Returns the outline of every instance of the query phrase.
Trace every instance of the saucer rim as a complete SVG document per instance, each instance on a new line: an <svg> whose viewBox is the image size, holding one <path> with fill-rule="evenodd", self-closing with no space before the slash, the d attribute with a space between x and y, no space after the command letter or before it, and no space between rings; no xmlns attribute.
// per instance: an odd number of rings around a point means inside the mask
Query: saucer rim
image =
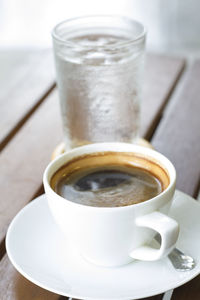
<svg viewBox="0 0 200 300"><path fill-rule="evenodd" d="M93 297L89 296L82 296L79 294L67 292L67 293L60 292L59 289L52 288L40 282L39 280L35 279L26 272L23 269L15 260L12 256L9 245L9 240L12 233L12 229L15 227L15 223L25 214L27 210L31 209L31 206L37 205L43 198L47 198L45 194L42 194L34 199L21 209L13 219L10 224L7 231L5 243L8 257L12 264L18 272L31 282L44 289L62 296L76 298L82 297L86 300L93 300ZM149 297L164 293L169 290L177 288L190 281L197 276L200 272L200 266L197 260L197 266L192 270L187 272L189 275L192 271L191 277L187 277L180 280L178 284L174 285L175 284L168 285L167 290L163 288L159 289L157 288L151 289L151 293L145 293L137 295L125 297L109 297L106 299L113 300L129 300L135 297L138 299ZM176 193L185 196L187 201L192 201L196 205L200 205L197 201L189 195L186 194L176 189ZM106 298L95 298L101 300L100 299L104 300Z"/></svg>

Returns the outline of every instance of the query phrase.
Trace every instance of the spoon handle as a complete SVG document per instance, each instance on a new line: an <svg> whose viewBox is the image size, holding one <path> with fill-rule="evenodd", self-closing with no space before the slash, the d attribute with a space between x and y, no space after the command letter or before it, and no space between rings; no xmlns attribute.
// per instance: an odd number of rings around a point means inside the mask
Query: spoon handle
<svg viewBox="0 0 200 300"><path fill-rule="evenodd" d="M176 248L174 248L170 254L169 253L168 257L174 267L177 271L182 271L182 272L186 271L190 271L191 270L195 267L196 264L194 260L191 256L185 254L180 250ZM158 234L154 237L156 241L160 244L160 235Z"/></svg>
<svg viewBox="0 0 200 300"><path fill-rule="evenodd" d="M183 252L176 248L174 248L172 252L168 255L168 257L176 270L181 271L188 271L192 270L195 266L196 264L194 260L191 256L184 254Z"/></svg>

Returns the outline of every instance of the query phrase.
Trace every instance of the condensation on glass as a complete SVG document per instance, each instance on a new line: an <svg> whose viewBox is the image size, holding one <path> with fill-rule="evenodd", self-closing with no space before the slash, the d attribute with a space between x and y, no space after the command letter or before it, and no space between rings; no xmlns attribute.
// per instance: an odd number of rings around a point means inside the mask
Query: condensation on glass
<svg viewBox="0 0 200 300"><path fill-rule="evenodd" d="M53 31L53 39L56 69L61 111L66 149L73 148L85 144L99 142L133 142L137 138L139 133L140 113L141 77L143 66L143 59L145 40L145 31L143 25L138 22L125 17L103 16L95 16L93 17L84 17L67 20L57 25Z"/></svg>

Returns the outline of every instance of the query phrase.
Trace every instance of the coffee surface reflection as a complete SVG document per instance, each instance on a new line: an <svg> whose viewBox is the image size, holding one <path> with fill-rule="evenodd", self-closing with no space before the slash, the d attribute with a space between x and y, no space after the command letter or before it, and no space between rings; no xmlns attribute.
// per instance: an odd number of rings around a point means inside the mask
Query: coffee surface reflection
<svg viewBox="0 0 200 300"><path fill-rule="evenodd" d="M121 154L119 156L113 156L108 152L106 160L106 153L97 155L92 156L89 155L68 163L57 171L53 176L51 180L51 185L55 192L64 198L73 202L85 205L99 207L112 207L125 206L139 203L150 199L161 193L165 187L160 177L155 174L150 170L145 169L145 159L140 158L135 158L137 161L137 166L134 165L134 158L135 157ZM141 161L141 166L138 166L138 159ZM118 158L121 155L122 159ZM158 169L160 168L156 165Z"/></svg>

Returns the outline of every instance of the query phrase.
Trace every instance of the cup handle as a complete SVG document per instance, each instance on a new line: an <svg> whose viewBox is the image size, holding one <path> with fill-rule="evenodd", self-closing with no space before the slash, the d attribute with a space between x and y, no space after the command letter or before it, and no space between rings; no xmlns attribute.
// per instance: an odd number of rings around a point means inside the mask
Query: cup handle
<svg viewBox="0 0 200 300"><path fill-rule="evenodd" d="M176 242L178 238L179 230L179 226L177 222L173 219L159 212L154 212L137 218L136 221L136 225L142 227L147 227L152 229L158 232L161 236L161 244L160 249L155 249L149 246L145 245L135 249L129 254L132 258L140 260L148 261L152 261L157 260L163 257L168 255L173 249L175 246Z"/></svg>

